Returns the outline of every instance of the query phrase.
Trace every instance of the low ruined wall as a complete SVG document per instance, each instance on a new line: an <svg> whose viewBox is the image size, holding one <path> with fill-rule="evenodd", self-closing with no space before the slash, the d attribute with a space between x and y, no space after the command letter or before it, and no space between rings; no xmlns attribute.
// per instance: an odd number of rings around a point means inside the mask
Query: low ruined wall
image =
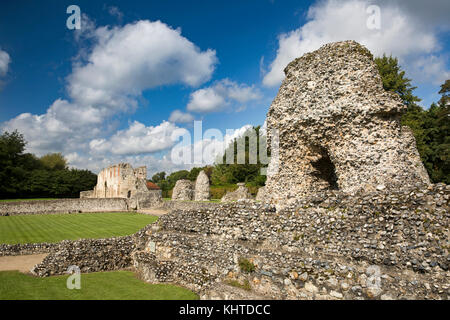
<svg viewBox="0 0 450 320"><path fill-rule="evenodd" d="M0 216L23 214L37 214L60 213L98 212L124 211L128 211L127 199L120 198L84 199L69 199L47 200L24 201L14 202L8 202L0 203Z"/></svg>
<svg viewBox="0 0 450 320"><path fill-rule="evenodd" d="M449 268L449 208L450 186L436 185L432 187L395 193L379 192L349 196L338 192L324 192L302 200L284 210L277 211L272 206L249 202L233 203L200 210L175 210L161 217L157 225L159 230L147 230L146 245L133 253L133 263L142 278L150 282L173 282L181 284L199 293L202 298L234 298L217 285L229 282L247 284L253 295L279 299L450 299ZM239 259L245 259L253 265L253 270L242 270Z"/></svg>
<svg viewBox="0 0 450 320"><path fill-rule="evenodd" d="M0 244L0 256L9 256L26 255L44 253L48 253L55 249L58 245L58 243L29 243L25 244Z"/></svg>
<svg viewBox="0 0 450 320"><path fill-rule="evenodd" d="M145 192L138 192L135 197L137 200L137 209L144 209L151 208L153 207L162 205L163 200L162 197L162 191L160 190L149 190Z"/></svg>
<svg viewBox="0 0 450 320"><path fill-rule="evenodd" d="M66 240L59 243L53 248L51 252L41 263L37 265L31 270L33 274L42 277L54 275L61 275L66 273L69 266L75 265L79 267L82 273L91 272L108 271L122 269L131 266L131 260L130 255L134 247L134 241L132 236L103 239L85 239L74 241L70 241Z"/></svg>
<svg viewBox="0 0 450 320"><path fill-rule="evenodd" d="M170 211L175 210L196 210L214 208L218 207L221 204L213 202L190 201L185 201L171 200L169 201L165 201L162 203L160 208L166 210Z"/></svg>
<svg viewBox="0 0 450 320"><path fill-rule="evenodd" d="M43 253L49 253L49 255L39 264L32 269L32 274L42 277L65 274L69 266L75 265L79 267L82 273L115 270L132 267L131 252L137 248L142 248L145 244L143 241L145 232L153 226L150 224L132 235L120 237L115 237L104 239L94 239L66 240L56 243L5 244L0 244L0 256L8 256L25 255Z"/></svg>

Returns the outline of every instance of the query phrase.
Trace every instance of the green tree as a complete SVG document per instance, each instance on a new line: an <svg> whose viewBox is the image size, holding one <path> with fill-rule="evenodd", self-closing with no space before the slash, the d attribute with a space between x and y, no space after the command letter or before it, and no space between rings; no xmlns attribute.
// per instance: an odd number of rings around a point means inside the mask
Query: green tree
<svg viewBox="0 0 450 320"><path fill-rule="evenodd" d="M165 180L166 173L164 172L159 172L155 174L152 177L152 182L157 183L163 180Z"/></svg>
<svg viewBox="0 0 450 320"><path fill-rule="evenodd" d="M440 104L438 105L444 106L448 105L450 102L450 80L446 80L444 84L441 85L441 88L439 92L442 96L438 103Z"/></svg>
<svg viewBox="0 0 450 320"><path fill-rule="evenodd" d="M234 184L240 182L245 182L254 186L261 186L265 184L266 177L260 174L261 170L265 165L261 161L259 157L259 150L260 146L266 147L265 141L266 137L260 134L260 126L259 126L248 129L256 131L256 146L250 144L250 139L247 135L247 132L242 136L234 140L227 148L225 153L222 157L221 161L217 161L211 175L212 185L221 185ZM238 163L238 145L240 144L245 146L245 159L244 163ZM231 153L234 155L234 159L233 163L229 164L226 163L226 153ZM256 163L250 163L251 155L256 155Z"/></svg>
<svg viewBox="0 0 450 320"><path fill-rule="evenodd" d="M374 60L378 67L378 69L382 79L384 90L391 91L397 93L403 101L408 107L417 108L416 102L422 101L421 99L414 95L413 92L416 88L411 85L411 79L405 77L405 73L398 64L398 59L391 56L388 57L384 54L383 57L378 57L374 59Z"/></svg>
<svg viewBox="0 0 450 320"><path fill-rule="evenodd" d="M48 153L40 158L40 160L42 164L46 169L53 170L62 170L67 169L67 161L61 153Z"/></svg>
<svg viewBox="0 0 450 320"><path fill-rule="evenodd" d="M178 180L184 179L188 179L189 175L190 172L186 170L182 170L171 173L166 179L167 180L170 186L170 189L172 189L175 185Z"/></svg>
<svg viewBox="0 0 450 320"><path fill-rule="evenodd" d="M0 136L0 197L7 198L54 197L79 197L79 192L92 189L96 185L97 176L88 170L67 169L67 163L63 156L59 153L47 155L39 159L35 155L28 153L24 153L26 142L23 137L19 132L15 131L11 133L5 132Z"/></svg>
<svg viewBox="0 0 450 320"><path fill-rule="evenodd" d="M191 169L188 175L188 179L192 181L196 181L198 174L204 169L199 167L195 167Z"/></svg>
<svg viewBox="0 0 450 320"><path fill-rule="evenodd" d="M17 131L11 132L13 133L5 132L0 136L0 197L6 197L12 194L22 195L25 187L24 183L27 173L23 167L19 166L23 159L26 142L22 134Z"/></svg>
<svg viewBox="0 0 450 320"><path fill-rule="evenodd" d="M439 182L450 183L450 125L449 102L450 80L446 80L439 92L442 96L438 103L433 103L429 109L425 110L415 103L421 100L413 94L414 87L411 84L411 80L405 77L405 73L398 64L398 59L384 56L380 58L374 58L377 65L383 82L383 86L385 90L398 93L403 101L408 107L406 113L402 115L401 121L403 125L410 127L416 140L416 145L424 165L430 177L431 181L435 183Z"/></svg>

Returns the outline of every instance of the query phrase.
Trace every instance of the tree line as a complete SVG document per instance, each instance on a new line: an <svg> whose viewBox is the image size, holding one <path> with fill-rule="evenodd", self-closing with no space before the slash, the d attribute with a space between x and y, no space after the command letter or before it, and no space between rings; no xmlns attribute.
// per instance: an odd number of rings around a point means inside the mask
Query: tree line
<svg viewBox="0 0 450 320"><path fill-rule="evenodd" d="M407 106L407 110L401 120L402 124L411 128L415 138L417 147L423 163L433 183L443 182L450 185L450 80L446 80L440 87L439 93L441 97L439 101L432 103L429 109L424 109L416 103L422 100L413 94L413 90L417 88L411 85L411 80L405 76L405 71L401 70L397 59L391 56L388 57L384 55L383 57L375 58L383 83L384 90L396 92Z"/></svg>
<svg viewBox="0 0 450 320"><path fill-rule="evenodd" d="M27 198L71 198L79 197L79 191L90 190L96 185L97 177L95 174L87 170L69 169L66 159L59 153L52 153L39 157L29 153L25 153L26 142L22 134L17 131L11 132L4 132L0 137L0 199Z"/></svg>

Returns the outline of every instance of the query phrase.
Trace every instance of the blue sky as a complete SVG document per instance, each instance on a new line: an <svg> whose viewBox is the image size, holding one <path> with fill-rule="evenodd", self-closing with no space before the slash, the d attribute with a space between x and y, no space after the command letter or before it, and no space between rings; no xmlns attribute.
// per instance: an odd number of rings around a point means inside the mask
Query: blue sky
<svg viewBox="0 0 450 320"><path fill-rule="evenodd" d="M159 170L171 171L191 166L172 162L170 155L177 142L170 139L174 133L193 133L193 120L202 120L203 129L216 128L225 134L225 129L240 129L247 125L261 125L283 77L282 70L289 61L328 42L353 39L365 44L376 56L385 52L399 57L402 66L418 88L415 93L423 99L422 105L426 107L438 98L439 85L449 77L449 1L366 1L360 0L288 1L59 1L0 2L0 128L10 131L17 129L25 135L29 151L40 155L50 152L62 152L73 166L97 171L110 163L125 161L149 167L149 174ZM66 8L73 4L79 5L82 15L81 30L68 30ZM365 9L374 4L380 8L381 25L375 30L367 28L366 22L370 14ZM205 144L214 142L205 138Z"/></svg>

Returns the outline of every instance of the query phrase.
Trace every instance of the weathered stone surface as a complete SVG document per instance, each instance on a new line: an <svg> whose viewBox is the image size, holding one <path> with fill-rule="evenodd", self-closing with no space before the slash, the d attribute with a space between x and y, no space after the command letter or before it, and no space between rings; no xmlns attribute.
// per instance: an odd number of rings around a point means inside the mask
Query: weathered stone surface
<svg viewBox="0 0 450 320"><path fill-rule="evenodd" d="M265 187L260 187L258 190L256 197L256 200L259 201L263 202L267 200L266 199Z"/></svg>
<svg viewBox="0 0 450 320"><path fill-rule="evenodd" d="M266 193L272 203L284 205L303 195L326 189L336 189L351 193L361 190L373 192L378 185L392 190L418 184L429 184L429 179L418 154L414 138L409 128L400 126L400 116L406 109L398 95L384 90L380 76L371 54L366 48L351 40L328 44L291 62L285 69L286 76L267 114L267 130L269 145L273 139L272 129L277 129L279 133L279 161L272 157L268 170Z"/></svg>
<svg viewBox="0 0 450 320"><path fill-rule="evenodd" d="M253 197L244 183L237 183L238 187L236 191L228 192L222 197L221 202L228 202L242 200L251 200L254 198Z"/></svg>
<svg viewBox="0 0 450 320"><path fill-rule="evenodd" d="M120 163L119 164L111 166L102 170L97 177L97 184L92 191L84 191L80 192L80 198L123 198L130 199L130 207L133 209L138 209L147 208L158 205L162 200L161 190L148 190L146 178L147 174L147 170L145 166L134 169L129 163Z"/></svg>
<svg viewBox="0 0 450 320"><path fill-rule="evenodd" d="M46 200L32 200L28 201L6 202L0 203L0 216L8 215L29 214L42 214L65 213L94 212L128 211L129 209L128 200L119 198L109 199L101 198L97 199L89 198L83 198L81 199L68 199Z"/></svg>
<svg viewBox="0 0 450 320"><path fill-rule="evenodd" d="M172 201L164 201L161 205L161 206L154 208L158 208L169 211L174 210L193 210L214 208L219 205L220 205L220 203L210 202L198 202L194 201L188 202L184 201L182 202L178 201L174 201L170 200Z"/></svg>
<svg viewBox="0 0 450 320"><path fill-rule="evenodd" d="M274 299L381 299L382 295L400 299L411 297L418 299L446 299L450 298L448 242L450 186L439 184L423 188L395 192L377 191L352 195L338 191L323 191L313 195L299 198L296 203L276 212L273 205L245 202L237 202L181 212L176 210L161 217L158 223L148 229L132 254L133 264L142 278L150 282L174 282L194 290L203 298L226 297L239 297L218 284L231 281L249 286L251 295ZM240 258L245 258L255 266L253 272L242 271L239 262ZM218 293L219 288L226 291Z"/></svg>
<svg viewBox="0 0 450 320"><path fill-rule="evenodd" d="M189 200L193 200L194 196L194 188L193 183L189 180L183 180L183 179L177 181L174 188L173 189L172 196L172 200L185 200L183 201Z"/></svg>
<svg viewBox="0 0 450 320"><path fill-rule="evenodd" d="M210 186L209 179L205 172L202 170L199 174L196 180L195 187L195 196L194 200L197 201L206 201L210 199Z"/></svg>
<svg viewBox="0 0 450 320"><path fill-rule="evenodd" d="M57 243L47 244L9 245L8 250L1 247L6 245L0 245L0 254L17 249L23 245L22 250L25 249L29 250L34 248L33 253L49 252L42 262L34 266L31 273L37 276L42 277L66 274L68 267L74 265L79 267L82 273L116 270L131 267L132 263L131 254L133 250L142 245L141 240L151 225L148 225L134 234L129 236L117 237L102 239L82 239L73 241L69 240L65 240Z"/></svg>

